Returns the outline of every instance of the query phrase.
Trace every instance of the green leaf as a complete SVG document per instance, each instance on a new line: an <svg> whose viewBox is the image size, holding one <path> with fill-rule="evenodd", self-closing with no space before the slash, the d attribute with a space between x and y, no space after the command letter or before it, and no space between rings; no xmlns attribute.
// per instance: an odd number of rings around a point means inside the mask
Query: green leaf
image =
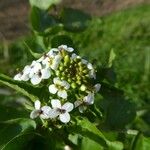
<svg viewBox="0 0 150 150"><path fill-rule="evenodd" d="M5 75L1 74L0 75L0 83L1 83L17 91L30 98L33 102L37 99L38 99L42 100L43 98L48 96L49 95L45 93L47 92L46 89L44 95L46 96L43 96L43 92L42 92L44 89L44 87L35 87L30 84L24 82L16 81L9 77Z"/></svg>
<svg viewBox="0 0 150 150"><path fill-rule="evenodd" d="M27 111L25 111L23 107L20 107L19 110L17 106L17 108L15 108L11 106L1 106L0 104L0 121L6 121L6 120L18 118L23 117L28 117L29 115Z"/></svg>
<svg viewBox="0 0 150 150"><path fill-rule="evenodd" d="M116 96L116 99L111 101L109 101L109 103L106 111L107 111L106 121L106 125L113 129L121 129L125 127L125 125L126 125L132 121L133 121L136 115L135 104L127 100L122 99L124 98L121 98L121 96L119 100Z"/></svg>
<svg viewBox="0 0 150 150"><path fill-rule="evenodd" d="M77 119L77 123L76 125L69 128L69 129L71 132L72 133L78 134L82 136L90 139L91 140L92 140L98 144L99 144L100 147L107 148L111 150L111 149L116 150L122 150L123 148L123 147L122 143L117 141L113 142L110 141L105 138L105 137L95 125L87 120L88 119L83 118L79 118ZM116 145L117 143L117 147Z"/></svg>
<svg viewBox="0 0 150 150"><path fill-rule="evenodd" d="M99 144L94 141L89 139L90 138L83 137L81 145L81 148L79 149L84 150L91 150L92 147L92 150L103 150L105 149L101 146L99 145L101 144Z"/></svg>
<svg viewBox="0 0 150 150"><path fill-rule="evenodd" d="M109 58L108 65L109 68L112 67L113 61L115 60L116 56L116 55L113 49L111 49Z"/></svg>
<svg viewBox="0 0 150 150"><path fill-rule="evenodd" d="M30 4L31 6L35 6L41 9L46 10L52 5L57 4L62 1L60 0L30 0Z"/></svg>
<svg viewBox="0 0 150 150"><path fill-rule="evenodd" d="M42 55L43 54L33 52L32 50L26 42L24 42L24 43L27 48L27 49L32 56L36 59L40 58Z"/></svg>
<svg viewBox="0 0 150 150"><path fill-rule="evenodd" d="M136 136L131 149L134 150L149 150L150 148L150 137L146 137L141 134L139 134Z"/></svg>
<svg viewBox="0 0 150 150"><path fill-rule="evenodd" d="M57 47L61 45L73 46L73 42L71 38L69 36L65 35L56 35L58 36L54 36L51 41L51 47Z"/></svg>
<svg viewBox="0 0 150 150"><path fill-rule="evenodd" d="M42 55L42 54L34 52L32 50L26 42L24 42L24 43L27 48L27 49L32 56L36 59L40 58Z"/></svg>
<svg viewBox="0 0 150 150"><path fill-rule="evenodd" d="M89 22L91 18L90 15L87 14L79 10L77 10L70 8L64 8L64 9L61 14L60 17L62 23L63 23L65 30L73 32L77 32L85 30L88 25L88 21Z"/></svg>
<svg viewBox="0 0 150 150"><path fill-rule="evenodd" d="M43 10L40 10L40 9L36 7L32 7L30 17L32 28L37 32L41 34L46 34L47 31L45 31L49 29L47 28L50 28L56 25L57 25L57 20L52 16L48 14L49 13Z"/></svg>
<svg viewBox="0 0 150 150"><path fill-rule="evenodd" d="M36 128L36 125L34 121L30 119L20 118L21 119L16 119L3 122L0 122L0 149L3 150L9 150L14 147L17 148L23 148L22 146L28 141L32 139L33 138L33 134L29 134ZM22 136L26 136L26 138L21 138ZM16 140L19 138L21 140Z"/></svg>

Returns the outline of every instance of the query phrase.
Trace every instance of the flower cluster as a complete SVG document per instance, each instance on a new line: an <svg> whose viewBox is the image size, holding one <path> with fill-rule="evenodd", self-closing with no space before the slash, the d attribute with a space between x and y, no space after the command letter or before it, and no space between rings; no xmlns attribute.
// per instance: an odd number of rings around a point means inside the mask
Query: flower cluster
<svg viewBox="0 0 150 150"><path fill-rule="evenodd" d="M69 112L73 110L73 108L79 108L79 112L82 113L86 110L88 105L92 105L94 102L94 97L95 93L99 91L100 87L99 83L95 84L96 74L93 65L86 60L74 53L74 49L65 45L62 45L57 48L54 48L37 60L35 60L29 65L25 66L21 72L14 76L14 80L25 81L29 81L34 85L42 84L43 80L47 80L48 88L50 94L49 99L50 104L48 103L44 106L41 107L41 102L38 100L35 101L35 109L31 112L30 117L33 119L39 116L40 118L45 119L54 119L59 118L60 122L66 123L70 121L70 117ZM51 107L49 106L51 103Z"/></svg>

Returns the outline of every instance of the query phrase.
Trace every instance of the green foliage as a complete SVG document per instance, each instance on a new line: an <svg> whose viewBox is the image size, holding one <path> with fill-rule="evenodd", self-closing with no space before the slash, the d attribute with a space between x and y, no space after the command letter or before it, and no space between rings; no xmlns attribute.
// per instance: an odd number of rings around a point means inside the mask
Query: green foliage
<svg viewBox="0 0 150 150"><path fill-rule="evenodd" d="M4 122L0 122L1 131L0 132L0 148L3 150L17 149L21 149L25 147L24 146L29 140L33 138L34 134L32 132L36 127L36 125L34 121L29 119L25 119L21 118L23 119L19 119L9 120Z"/></svg>
<svg viewBox="0 0 150 150"><path fill-rule="evenodd" d="M73 42L71 38L69 36L65 35L57 35L56 37L55 35L51 41L51 46L54 47L58 47L60 45L65 44L69 46L73 46Z"/></svg>
<svg viewBox="0 0 150 150"><path fill-rule="evenodd" d="M85 30L85 29L88 25L89 20L90 22L91 17L87 14L86 14L81 11L69 8L65 8L61 13L60 17L62 24L63 22L64 27L67 31L78 32Z"/></svg>
<svg viewBox="0 0 150 150"><path fill-rule="evenodd" d="M150 143L149 145L150 141L150 138L149 137L145 137L141 134L139 133L135 138L132 145L131 149L136 150L146 150L150 148Z"/></svg>
<svg viewBox="0 0 150 150"><path fill-rule="evenodd" d="M21 93L29 98L34 102L37 99L41 99L41 100L45 98L46 96L46 99L48 95L44 94L48 92L49 91L46 91L44 87L35 87L30 84L29 84L22 82L16 81L12 79L5 75L1 74L0 75L0 83L1 83ZM41 93L42 90L43 92L43 89L45 93Z"/></svg>
<svg viewBox="0 0 150 150"><path fill-rule="evenodd" d="M30 18L31 20L32 27L34 30L43 34L45 32L47 31L45 30L49 30L47 29L53 26L56 25L57 22L55 18L47 13L45 10L42 10L36 7L32 7L31 12Z"/></svg>
<svg viewBox="0 0 150 150"><path fill-rule="evenodd" d="M15 95L1 95L0 110L0 149L8 150L31 149L64 149L64 145L69 145L74 149L89 150L87 149L98 150L104 149L117 150L127 149L144 150L150 149L150 130L149 103L150 96L149 91L150 86L149 81L150 71L150 47L149 43L150 37L150 5L144 5L111 14L100 18L98 17L93 18L81 11L70 8L65 8L55 16L51 14L48 10L53 4L57 4L60 0L30 0L31 8L30 20L32 28L34 34L8 46L8 51L10 57L5 66L0 60L2 71L13 76L12 70L17 66L21 67L29 62L34 58L37 58L52 47L56 47L62 44L66 44L77 49L81 55L93 60L94 63L99 66L97 70L97 82L101 83L101 89L95 100L95 106L78 118L74 118L70 124L58 127L53 124L52 128L46 129L41 124L41 120L37 120L40 126L37 126L33 120L23 118L29 116L29 112L22 110L25 108L16 109L12 104L8 105L10 101L14 103ZM6 75L0 74L0 83L13 89L27 97L33 102L37 99L44 101L49 101L49 94L46 86L35 86L22 82L15 81ZM0 50L3 55L3 45ZM127 132L131 129L136 132ZM8 101L6 104L4 101Z"/></svg>

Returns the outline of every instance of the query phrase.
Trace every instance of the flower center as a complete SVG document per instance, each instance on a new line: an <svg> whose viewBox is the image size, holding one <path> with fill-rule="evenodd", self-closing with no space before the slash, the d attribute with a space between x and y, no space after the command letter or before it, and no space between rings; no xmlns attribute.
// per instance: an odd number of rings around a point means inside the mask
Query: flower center
<svg viewBox="0 0 150 150"><path fill-rule="evenodd" d="M64 109L63 109L58 108L57 110L62 114L63 114L67 111Z"/></svg>
<svg viewBox="0 0 150 150"><path fill-rule="evenodd" d="M38 72L38 76L41 77L42 75L41 71L39 70Z"/></svg>

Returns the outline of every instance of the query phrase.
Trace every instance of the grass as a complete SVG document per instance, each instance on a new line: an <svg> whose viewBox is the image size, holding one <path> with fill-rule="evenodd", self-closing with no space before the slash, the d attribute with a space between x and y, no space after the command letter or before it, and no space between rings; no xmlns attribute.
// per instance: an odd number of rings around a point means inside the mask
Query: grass
<svg viewBox="0 0 150 150"><path fill-rule="evenodd" d="M127 98L134 101L138 101L140 105L148 101L150 98L149 89L150 91L150 84L149 80L150 74L150 16L150 5L142 5L135 7L131 8L118 12L116 12L108 16L105 16L101 18L95 18L87 30L76 37L72 36L75 40L77 45L79 45L79 49L81 49L80 54L87 56L87 53L89 58L96 59L99 66L106 67L108 60L109 53L112 48L115 52L117 57L113 65L115 69L116 75L117 80L115 85L120 88L124 90ZM83 41L81 44L81 40Z"/></svg>

